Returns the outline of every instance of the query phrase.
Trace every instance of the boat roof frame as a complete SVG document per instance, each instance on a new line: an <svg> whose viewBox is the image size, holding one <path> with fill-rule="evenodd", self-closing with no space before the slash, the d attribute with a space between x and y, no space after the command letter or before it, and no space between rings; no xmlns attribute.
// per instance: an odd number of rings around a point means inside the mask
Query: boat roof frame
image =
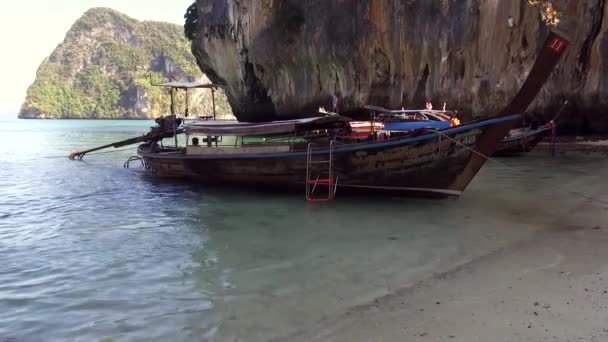
<svg viewBox="0 0 608 342"><path fill-rule="evenodd" d="M186 81L172 81L170 82L165 82L161 83L153 84L153 86L169 88L178 89L213 89L211 90L218 89L224 89L227 87L221 84L207 83L199 81L190 82Z"/></svg>
<svg viewBox="0 0 608 342"><path fill-rule="evenodd" d="M454 113L454 111L446 110L433 110L421 109L419 110L392 110L382 113L383 114L395 114L402 113L406 114L411 113L433 113L431 114L438 113Z"/></svg>
<svg viewBox="0 0 608 342"><path fill-rule="evenodd" d="M186 95L185 111L184 112L185 117L189 117L189 89L211 89L212 106L213 114L212 116L215 121L216 115L215 92L219 89L226 89L226 86L218 84L208 83L200 81L171 81L169 82L165 82L153 84L151 85L158 87L169 88L171 98L170 103L170 107L171 115L176 116L175 101L175 92L180 90L184 90Z"/></svg>

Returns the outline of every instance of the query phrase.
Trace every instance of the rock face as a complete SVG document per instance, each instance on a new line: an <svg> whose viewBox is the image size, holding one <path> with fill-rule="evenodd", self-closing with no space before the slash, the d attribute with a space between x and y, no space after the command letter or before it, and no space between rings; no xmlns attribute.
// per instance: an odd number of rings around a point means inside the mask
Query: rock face
<svg viewBox="0 0 608 342"><path fill-rule="evenodd" d="M197 79L204 78L191 53L189 43L183 36L183 30L179 25L157 22L140 22L110 9L96 8L88 11L71 27L65 39L39 67L36 80L30 87L20 113L20 118L149 118L168 114L170 98L167 90L152 86L150 81L159 82L172 77L179 79L190 77ZM211 100L209 92L201 90L192 94L191 111L203 114L211 113ZM231 113L224 95L220 95L216 100L222 113ZM183 93L177 98L183 102L185 97Z"/></svg>
<svg viewBox="0 0 608 342"><path fill-rule="evenodd" d="M543 23L540 12L525 0L367 0L196 0L198 18L193 36L193 51L202 70L214 81L226 84L228 98L236 116L243 120L265 120L305 115L321 106L330 107L332 94L339 96L339 112L351 114L365 113L359 109L366 104L395 108L422 108L427 100L433 101L436 109L446 103L448 108L483 116L492 114L501 109L515 94L525 79L549 30ZM560 119L562 127L580 131L608 132L608 59L608 23L603 20L608 14L607 0L555 0L563 18L561 28L566 30L572 44L566 55L530 110L541 112L547 118L553 117L566 98L570 101Z"/></svg>

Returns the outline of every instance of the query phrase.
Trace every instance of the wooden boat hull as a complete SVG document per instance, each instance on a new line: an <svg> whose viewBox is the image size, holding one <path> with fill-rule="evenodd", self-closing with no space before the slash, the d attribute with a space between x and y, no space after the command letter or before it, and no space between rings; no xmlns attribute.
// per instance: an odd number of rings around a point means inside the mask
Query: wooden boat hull
<svg viewBox="0 0 608 342"><path fill-rule="evenodd" d="M454 196L460 195L461 191L452 188L453 182L461 175L472 155L471 149L476 149L479 138L488 127L519 119L519 116L508 116L503 118L487 120L442 131L442 135L430 132L420 136L377 142L337 145L334 151L334 166L339 191L346 189L369 192L373 191ZM189 155L174 152L160 153L149 150L149 146L143 144L137 152L144 159L147 169L151 174L162 177L188 179L207 184L242 186L264 189L299 190L304 191L306 179L307 151L287 152L283 153L214 155ZM329 150L320 148L312 153L316 160L328 160ZM315 164L311 173L321 175L328 168L327 164Z"/></svg>
<svg viewBox="0 0 608 342"><path fill-rule="evenodd" d="M504 138L493 155L500 156L505 156L516 155L532 151L541 140L545 134L552 129L548 127L542 127L535 130L528 128L510 130L510 136Z"/></svg>

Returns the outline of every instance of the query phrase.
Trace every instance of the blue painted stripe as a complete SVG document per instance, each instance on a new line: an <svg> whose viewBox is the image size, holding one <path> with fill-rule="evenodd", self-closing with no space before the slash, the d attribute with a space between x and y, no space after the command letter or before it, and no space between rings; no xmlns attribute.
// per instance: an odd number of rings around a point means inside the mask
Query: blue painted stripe
<svg viewBox="0 0 608 342"><path fill-rule="evenodd" d="M425 120L427 121L398 122L392 122L384 124L384 130L389 131L406 131L418 129L423 128L446 129L451 127L450 121L431 121Z"/></svg>
<svg viewBox="0 0 608 342"><path fill-rule="evenodd" d="M171 153L166 154L152 153L141 153L147 157L169 159L204 159L208 160L227 159L266 159L291 158L307 156L307 151L299 152L287 152L264 154L208 155L179 155ZM420 136L403 139L391 140L380 142L367 142L356 144L350 144L343 146L337 146L334 151L334 154L351 152L410 144L433 139L437 137L436 133L430 132ZM499 118L485 120L474 123L462 125L440 131L446 135L453 135L484 127L506 122L514 121L520 119L521 115L512 115ZM328 154L330 150L313 151L314 155Z"/></svg>

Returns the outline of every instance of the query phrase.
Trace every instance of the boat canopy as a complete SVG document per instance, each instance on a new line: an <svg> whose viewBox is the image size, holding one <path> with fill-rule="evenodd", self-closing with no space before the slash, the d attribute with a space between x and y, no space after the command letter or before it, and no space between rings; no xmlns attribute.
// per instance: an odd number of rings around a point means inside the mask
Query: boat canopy
<svg viewBox="0 0 608 342"><path fill-rule="evenodd" d="M172 82L168 82L164 83L154 84L154 86L170 88L181 89L206 88L225 88L225 86L217 84L206 83L198 81L193 82L181 81L174 81Z"/></svg>
<svg viewBox="0 0 608 342"><path fill-rule="evenodd" d="M200 134L218 136L238 136L261 135L268 135L287 134L306 131L325 129L345 128L351 119L344 116L337 116L330 116L318 117L290 120L255 123L231 121L197 121L186 126L186 132L189 134Z"/></svg>

